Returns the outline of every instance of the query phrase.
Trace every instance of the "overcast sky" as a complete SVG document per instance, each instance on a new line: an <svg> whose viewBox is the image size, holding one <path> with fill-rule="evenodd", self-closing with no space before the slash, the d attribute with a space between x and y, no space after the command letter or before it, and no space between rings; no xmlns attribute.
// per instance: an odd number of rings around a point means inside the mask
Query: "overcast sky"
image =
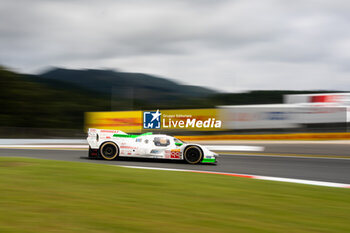
<svg viewBox="0 0 350 233"><path fill-rule="evenodd" d="M220 90L232 92L261 89L327 89L350 90L350 0L295 0L291 1L273 0L150 0L98 0L0 0L0 64L20 72L37 73L51 66L71 68L110 68L130 72L142 72L170 78L183 83L207 86Z"/></svg>

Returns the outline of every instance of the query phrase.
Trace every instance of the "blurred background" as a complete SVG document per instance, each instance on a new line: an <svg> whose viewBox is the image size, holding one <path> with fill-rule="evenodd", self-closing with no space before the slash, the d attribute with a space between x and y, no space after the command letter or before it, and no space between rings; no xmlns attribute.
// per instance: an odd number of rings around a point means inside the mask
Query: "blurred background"
<svg viewBox="0 0 350 233"><path fill-rule="evenodd" d="M44 138L85 137L86 127L109 128L122 128L127 132L142 132L142 123L141 115L143 110L166 110L177 109L199 118L204 116L222 120L223 124L221 130L181 130L169 131L178 135L235 134L268 134L296 132L347 132L347 112L349 101L348 87L350 34L347 29L349 4L344 1L318 3L297 1L285 4L275 0L257 1L166 1L112 1L106 0L97 2L71 1L16 1L4 0L0 7L0 138ZM93 112L109 112L100 117ZM202 112L193 113L197 109L207 109ZM130 116L126 115L125 111L130 111Z"/></svg>
<svg viewBox="0 0 350 233"><path fill-rule="evenodd" d="M350 186L350 131L348 114L350 105L350 0L323 0L146 0L0 0L0 214L0 232L135 232L292 232L350 232L349 190ZM166 133L191 144L171 149L174 145L156 149L146 140L135 139L137 146L124 141L114 149L116 160L94 159L105 148L101 145L98 152L86 142L87 130L91 128L122 130L127 133ZM196 166L174 159L161 159L161 153L196 156L193 144L197 143L217 154L218 160L202 149L200 154L206 155ZM148 118L151 122L158 109L162 120L177 122L177 127L163 127L159 129L144 129L144 112L150 112ZM220 127L179 127L179 122L188 120L221 121ZM109 131L107 136L96 135L97 144L118 132Z"/></svg>
<svg viewBox="0 0 350 233"><path fill-rule="evenodd" d="M1 83L0 93L1 97L0 134L2 138L23 137L42 137L46 138L73 137L84 137L87 128L119 129L131 133L140 133L144 131L143 126L142 111L160 109L162 113L189 115L193 118L205 120L211 118L222 121L222 127L215 129L197 129L191 128L161 129L156 132L175 133L179 135L234 134L261 134L297 132L347 132L347 115L350 93L342 93L319 91L277 91L273 90L253 91L242 93L223 93L205 87L183 85L173 81L148 74L120 72L111 70L102 70L90 69L78 70L57 68L38 75L21 74L2 67L0 71Z"/></svg>

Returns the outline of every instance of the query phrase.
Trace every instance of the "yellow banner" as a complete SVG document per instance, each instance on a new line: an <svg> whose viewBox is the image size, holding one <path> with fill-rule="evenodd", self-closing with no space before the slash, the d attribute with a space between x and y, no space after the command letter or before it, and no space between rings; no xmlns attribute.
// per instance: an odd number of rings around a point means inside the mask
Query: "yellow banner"
<svg viewBox="0 0 350 233"><path fill-rule="evenodd" d="M89 112L85 113L85 131L89 128L107 129L111 129L120 130L129 133L140 133L142 129L142 111L119 111L115 112Z"/></svg>
<svg viewBox="0 0 350 233"><path fill-rule="evenodd" d="M143 131L153 132L151 131L173 131L171 130L180 131L214 131L223 130L222 123L218 118L218 111L215 109L178 109L174 110L159 110L161 114L159 119L160 128L145 128L144 116L143 111L126 111L104 112L89 112L85 113L85 131L89 128L108 129L120 130L129 133L140 133ZM153 110L149 112L156 112L157 110Z"/></svg>

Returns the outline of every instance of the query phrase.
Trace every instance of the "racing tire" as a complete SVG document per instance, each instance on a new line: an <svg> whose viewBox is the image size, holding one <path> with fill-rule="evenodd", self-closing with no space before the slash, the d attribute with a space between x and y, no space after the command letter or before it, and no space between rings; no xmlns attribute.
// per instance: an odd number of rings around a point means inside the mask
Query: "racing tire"
<svg viewBox="0 0 350 233"><path fill-rule="evenodd" d="M102 158L108 160L112 160L116 158L119 154L119 149L117 145L115 143L111 142L106 142L102 144L100 148L100 154Z"/></svg>
<svg viewBox="0 0 350 233"><path fill-rule="evenodd" d="M92 153L91 147L89 145L88 158L92 159L90 158L92 158L91 152Z"/></svg>
<svg viewBox="0 0 350 233"><path fill-rule="evenodd" d="M201 149L197 146L189 146L185 148L184 153L184 158L187 163L191 164L195 164L199 163L202 159L203 157L203 153Z"/></svg>
<svg viewBox="0 0 350 233"><path fill-rule="evenodd" d="M98 150L96 149L92 149L89 145L88 158L91 159L96 159L100 157L99 154Z"/></svg>

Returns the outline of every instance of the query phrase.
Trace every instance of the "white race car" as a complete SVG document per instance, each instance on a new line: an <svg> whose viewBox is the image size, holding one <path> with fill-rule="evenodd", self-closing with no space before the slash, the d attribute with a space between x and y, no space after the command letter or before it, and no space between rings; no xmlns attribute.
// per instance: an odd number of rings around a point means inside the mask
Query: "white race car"
<svg viewBox="0 0 350 233"><path fill-rule="evenodd" d="M89 128L87 140L89 145L89 158L102 158L108 160L112 160L121 157L129 157L150 158L163 159L184 160L190 164L205 163L216 163L217 154L198 144L186 143L174 137L162 134L156 134L148 133L137 135L125 134L127 133L117 130L108 130Z"/></svg>

